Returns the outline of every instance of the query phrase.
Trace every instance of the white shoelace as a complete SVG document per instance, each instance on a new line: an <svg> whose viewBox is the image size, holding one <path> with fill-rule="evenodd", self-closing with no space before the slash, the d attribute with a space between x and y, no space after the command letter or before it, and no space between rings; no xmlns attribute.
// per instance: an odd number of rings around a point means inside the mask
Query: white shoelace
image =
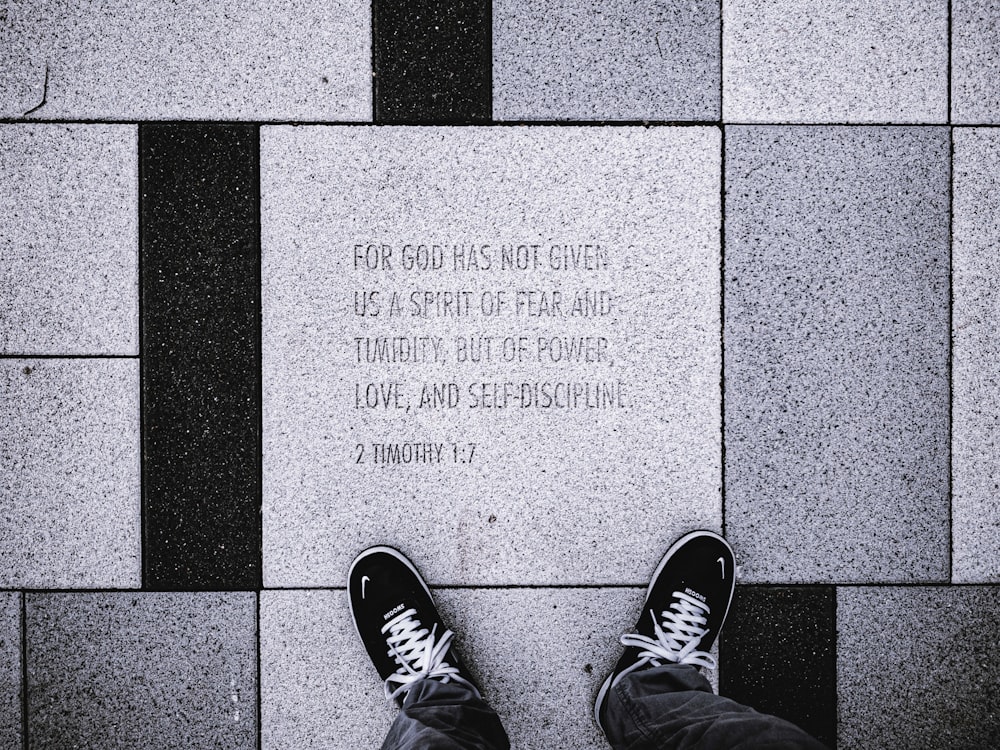
<svg viewBox="0 0 1000 750"><path fill-rule="evenodd" d="M658 622L654 612L649 611L654 623L655 639L635 633L621 636L620 641L625 647L641 648L639 660L633 668L649 663L659 667L664 662L716 668L716 661L708 652L695 650L706 632L708 605L682 592L676 592L672 593L676 599L667 611L661 613L662 623Z"/></svg>
<svg viewBox="0 0 1000 750"><path fill-rule="evenodd" d="M387 699L393 699L407 691L419 680L435 677L443 682L455 681L466 684L478 693L475 687L461 675L458 667L449 664L445 658L454 635L451 630L446 630L435 643L436 624L429 632L415 617L417 610L410 608L400 613L383 626L382 633L387 635L388 653L401 667L386 679L385 692Z"/></svg>

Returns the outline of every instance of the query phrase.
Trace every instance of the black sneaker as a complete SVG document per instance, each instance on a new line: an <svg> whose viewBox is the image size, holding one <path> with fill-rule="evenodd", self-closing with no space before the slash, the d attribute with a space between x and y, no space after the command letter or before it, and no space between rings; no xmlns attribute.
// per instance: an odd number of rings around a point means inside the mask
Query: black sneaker
<svg viewBox="0 0 1000 750"><path fill-rule="evenodd" d="M398 550L385 546L375 546L364 551L352 562L348 577L348 598L356 628L385 686L386 697L395 700L401 707L406 693L419 680L431 678L447 682L455 681L468 685L479 696L479 690L450 647L454 632L445 628L434 604L428 587L412 563Z"/></svg>
<svg viewBox="0 0 1000 750"><path fill-rule="evenodd" d="M604 732L601 716L608 692L625 675L640 669L671 662L715 669L716 661L708 652L722 628L733 596L735 581L735 558L731 547L721 536L709 531L696 531L687 534L674 543L661 560L648 587L646 599L634 633L623 635L619 641L626 647L623 655L600 689L595 704L595 719Z"/></svg>

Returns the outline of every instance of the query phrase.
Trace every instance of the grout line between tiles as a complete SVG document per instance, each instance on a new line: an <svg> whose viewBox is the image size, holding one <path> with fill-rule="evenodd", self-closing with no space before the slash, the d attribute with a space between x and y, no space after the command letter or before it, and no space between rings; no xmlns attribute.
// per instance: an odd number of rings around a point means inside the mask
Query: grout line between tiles
<svg viewBox="0 0 1000 750"><path fill-rule="evenodd" d="M725 379L725 261L726 183L726 133L725 126L720 126L721 135L720 144L721 157L720 162L720 243L719 248L720 270L719 274L720 292L720 384L720 488L721 510L721 533L724 538L727 532L726 513L726 446Z"/></svg>
<svg viewBox="0 0 1000 750"><path fill-rule="evenodd" d="M136 132L137 179L137 197L136 204L137 218L137 274L139 381L139 454L140 458L139 481L140 517L140 584L145 587L147 580L146 557L145 553L147 549L146 500L145 412L144 369L142 356L144 343L143 324L144 294L143 287L143 238L144 234L143 203L143 166L142 141L144 128L137 125Z"/></svg>
<svg viewBox="0 0 1000 750"><path fill-rule="evenodd" d="M948 0L947 7L947 23L946 46L947 54L946 67L947 71L946 88L946 122L952 123L952 65L953 43L952 39L953 27L952 0Z"/></svg>
<svg viewBox="0 0 1000 750"><path fill-rule="evenodd" d="M255 220L255 236L253 240L257 251L256 276L254 283L256 298L256 341L255 364L257 381L254 396L256 403L256 483L256 502L257 522L255 531L257 535L257 590L263 588L263 267L261 196L261 128L257 124L256 131L255 178L252 185Z"/></svg>
<svg viewBox="0 0 1000 750"><path fill-rule="evenodd" d="M948 138L949 144L948 180L949 192L948 238L948 333L947 372L948 388L947 461L948 534L947 578L950 582L954 582L954 532L953 513L954 507L953 450L954 377L954 326L953 322L954 306L954 171L954 135L953 128L949 128Z"/></svg>
<svg viewBox="0 0 1000 750"><path fill-rule="evenodd" d="M839 672L838 668L839 660L839 642L838 611L839 587L835 585L832 588L832 615L833 637L833 674L834 696L834 734L833 741L834 747L836 747L840 728L840 705Z"/></svg>
<svg viewBox="0 0 1000 750"><path fill-rule="evenodd" d="M691 120L662 120L658 119L634 120L526 120L495 120L479 122L457 122L435 123L413 120L402 120L389 123L361 121L262 119L240 120L144 120L112 119L69 119L27 120L0 118L0 125L216 125L232 126L241 125L307 127L389 127L459 128L518 127L528 126L539 127L707 127L738 126L769 127L931 127L952 124L957 127L980 128L1000 127L1000 122L962 123L950 123L950 119L936 122L899 122L883 121L861 122L840 121L818 122L759 121Z"/></svg>
<svg viewBox="0 0 1000 750"><path fill-rule="evenodd" d="M139 359L139 355L122 355L100 354L48 354L18 353L6 354L0 354L0 359L44 359L53 360L57 359L86 360L120 359L122 360Z"/></svg>
<svg viewBox="0 0 1000 750"><path fill-rule="evenodd" d="M255 594L256 611L255 615L256 630L255 628L256 650L256 667L257 671L256 678L256 746L257 750L262 750L262 685L261 656L261 619L260 615L261 609L261 594L259 590Z"/></svg>
<svg viewBox="0 0 1000 750"><path fill-rule="evenodd" d="M20 603L21 674L21 708L22 746L23 750L28 750L29 745L28 684L27 648L26 605L26 592L21 592L19 597Z"/></svg>

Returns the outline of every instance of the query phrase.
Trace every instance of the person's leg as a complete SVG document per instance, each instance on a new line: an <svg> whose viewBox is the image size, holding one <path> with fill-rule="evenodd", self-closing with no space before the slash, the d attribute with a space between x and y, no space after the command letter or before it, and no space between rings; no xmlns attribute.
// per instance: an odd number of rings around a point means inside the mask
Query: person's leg
<svg viewBox="0 0 1000 750"><path fill-rule="evenodd" d="M365 550L353 562L348 575L348 598L356 628L385 686L386 697L397 701L401 708L383 746L387 750L418 748L449 750L509 750L510 744L499 718L482 698L479 689L451 646L453 633L444 627L426 584L411 562L398 550L382 546Z"/></svg>
<svg viewBox="0 0 1000 750"><path fill-rule="evenodd" d="M767 714L763 714L729 699L714 694L708 680L692 665L666 664L630 673L608 691L603 725L610 743L617 750L658 750L666 748L728 748L734 750L754 750L759 748L797 750L822 750L824 746L792 723Z"/></svg>
<svg viewBox="0 0 1000 750"><path fill-rule="evenodd" d="M698 668L716 668L715 660L708 652L724 624L735 588L735 559L729 544L714 532L700 531L685 535L669 549L654 572L635 632L621 637L625 651L599 692L594 710L597 722L615 750L664 750L668 748L737 749L769 748L793 750L823 748L821 744L793 724L716 695Z"/></svg>

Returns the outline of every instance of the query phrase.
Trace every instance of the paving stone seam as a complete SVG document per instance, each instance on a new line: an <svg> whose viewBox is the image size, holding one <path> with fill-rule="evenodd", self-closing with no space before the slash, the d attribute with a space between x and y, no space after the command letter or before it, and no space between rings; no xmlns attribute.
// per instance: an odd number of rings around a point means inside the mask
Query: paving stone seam
<svg viewBox="0 0 1000 750"><path fill-rule="evenodd" d="M947 440L947 487L948 509L948 544L947 571L949 582L954 580L954 560L955 554L954 521L953 421L955 396L954 391L954 348L955 344L954 329L954 183L954 128L949 126L948 141L949 148L948 169L949 202L948 207L948 329L947 376L948 383ZM948 115L950 121L951 115L950 100L951 58L949 45L948 67L949 101ZM951 0L948 1L949 41L950 46Z"/></svg>
<svg viewBox="0 0 1000 750"><path fill-rule="evenodd" d="M27 750L29 745L28 738L29 725L28 716L28 688L29 684L27 658L27 626L26 603L26 594L21 592L19 598L20 612L19 610L20 644L21 675L20 694L22 749Z"/></svg>

